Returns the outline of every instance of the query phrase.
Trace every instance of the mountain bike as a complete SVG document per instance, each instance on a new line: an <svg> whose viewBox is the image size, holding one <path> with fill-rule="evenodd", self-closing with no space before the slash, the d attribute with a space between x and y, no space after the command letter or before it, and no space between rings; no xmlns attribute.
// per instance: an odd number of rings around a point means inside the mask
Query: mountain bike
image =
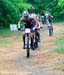
<svg viewBox="0 0 64 75"><path fill-rule="evenodd" d="M30 35L31 31L30 28L25 28L25 49L27 49L27 58L29 58L30 54L30 49L31 47L30 42L30 38L31 40ZM37 47L38 49L38 41L37 30L35 28L34 34L34 38L32 39L33 41L32 40L33 46L32 45L33 49L34 51ZM22 31L22 30L23 29L19 30Z"/></svg>

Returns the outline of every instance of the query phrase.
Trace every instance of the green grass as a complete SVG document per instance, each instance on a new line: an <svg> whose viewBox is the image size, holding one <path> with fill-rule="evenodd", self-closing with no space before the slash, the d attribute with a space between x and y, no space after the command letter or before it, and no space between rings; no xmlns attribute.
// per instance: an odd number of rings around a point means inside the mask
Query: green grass
<svg viewBox="0 0 64 75"><path fill-rule="evenodd" d="M60 30L62 29L59 30L55 33L60 35L61 33L63 36L64 32L64 29Z"/></svg>
<svg viewBox="0 0 64 75"><path fill-rule="evenodd" d="M56 48L51 52L55 53L64 54L64 47L58 47Z"/></svg>
<svg viewBox="0 0 64 75"><path fill-rule="evenodd" d="M5 45L11 44L14 42L10 40L3 40L1 41L0 42L0 47L3 46L7 46Z"/></svg>
<svg viewBox="0 0 64 75"><path fill-rule="evenodd" d="M64 29L60 30L57 32L60 34L64 34Z"/></svg>
<svg viewBox="0 0 64 75"><path fill-rule="evenodd" d="M55 47L52 52L55 53L64 54L64 38L61 37L60 39L57 39L54 41L56 45L56 49ZM57 32L57 33L61 34L58 36L63 35L64 35L64 30L61 30Z"/></svg>
<svg viewBox="0 0 64 75"><path fill-rule="evenodd" d="M64 39L59 39L55 41L56 43L56 44L60 45L64 45Z"/></svg>
<svg viewBox="0 0 64 75"><path fill-rule="evenodd" d="M55 42L57 46L57 48L56 48L51 52L55 53L64 54L64 39L57 39Z"/></svg>
<svg viewBox="0 0 64 75"><path fill-rule="evenodd" d="M2 46L6 46L6 45L14 43L16 40L17 38L18 40L21 35L21 32L19 31L12 31L9 29L1 29L0 32L0 38L2 38L4 39L0 40L0 48ZM10 37L10 38L14 36L16 36L16 38L13 42L13 39L12 41L4 38L8 38Z"/></svg>
<svg viewBox="0 0 64 75"><path fill-rule="evenodd" d="M1 29L0 32L0 37L7 38L5 37L10 37L14 35L18 37L19 35L20 37L21 33L20 31L12 31L9 29Z"/></svg>

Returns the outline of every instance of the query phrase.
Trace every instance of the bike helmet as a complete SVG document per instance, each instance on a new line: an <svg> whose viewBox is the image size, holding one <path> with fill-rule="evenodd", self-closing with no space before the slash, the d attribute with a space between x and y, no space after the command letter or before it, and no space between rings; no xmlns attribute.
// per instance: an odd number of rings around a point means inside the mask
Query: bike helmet
<svg viewBox="0 0 64 75"><path fill-rule="evenodd" d="M30 16L30 18L35 18L36 16L36 14L32 13Z"/></svg>
<svg viewBox="0 0 64 75"><path fill-rule="evenodd" d="M26 11L23 11L22 15L25 17L28 17L29 14L28 11L24 10Z"/></svg>

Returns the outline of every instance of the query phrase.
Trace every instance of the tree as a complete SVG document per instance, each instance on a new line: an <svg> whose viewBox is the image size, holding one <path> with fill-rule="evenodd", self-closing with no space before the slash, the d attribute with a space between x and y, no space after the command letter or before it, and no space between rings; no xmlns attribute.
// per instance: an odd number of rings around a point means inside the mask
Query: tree
<svg viewBox="0 0 64 75"><path fill-rule="evenodd" d="M19 9L21 9L21 11L22 11L31 7L33 6L30 4L26 4L24 0L0 0L0 27L3 26L4 27L8 27L10 23L18 23L19 18L21 17L21 13Z"/></svg>

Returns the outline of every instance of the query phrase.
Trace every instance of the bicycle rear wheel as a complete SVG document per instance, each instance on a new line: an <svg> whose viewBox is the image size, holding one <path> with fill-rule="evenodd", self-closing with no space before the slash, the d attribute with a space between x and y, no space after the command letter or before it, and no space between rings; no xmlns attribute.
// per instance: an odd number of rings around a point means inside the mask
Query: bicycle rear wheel
<svg viewBox="0 0 64 75"><path fill-rule="evenodd" d="M53 33L53 29L51 25L49 28L49 36L52 36Z"/></svg>

